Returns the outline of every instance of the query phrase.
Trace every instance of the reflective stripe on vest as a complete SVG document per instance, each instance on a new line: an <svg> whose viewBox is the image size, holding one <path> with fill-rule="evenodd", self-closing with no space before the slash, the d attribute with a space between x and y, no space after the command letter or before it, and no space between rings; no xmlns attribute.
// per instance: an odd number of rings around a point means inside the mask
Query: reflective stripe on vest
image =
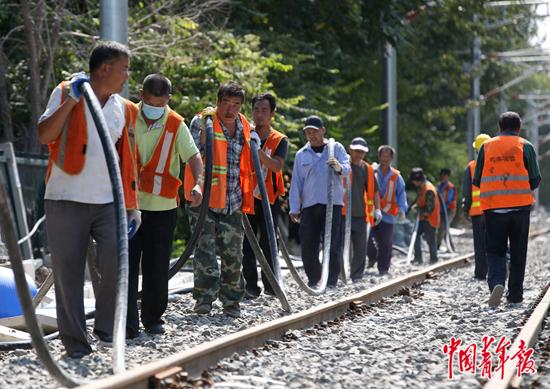
<svg viewBox="0 0 550 389"><path fill-rule="evenodd" d="M400 174L398 170L391 167L391 175L387 182L386 191L384 196L381 200L380 206L383 212L390 215L395 216L398 214L399 210L398 205L396 201L396 190L398 178Z"/></svg>
<svg viewBox="0 0 550 389"><path fill-rule="evenodd" d="M438 228L440 224L440 204L438 196L436 187L430 182L427 180L421 188L419 192L417 203L419 208L424 208L426 204L426 194L428 191L433 192L435 199L435 204L434 208L431 213L427 216L421 213L420 220L427 220L433 228Z"/></svg>
<svg viewBox="0 0 550 389"><path fill-rule="evenodd" d="M528 172L524 165L523 154L524 144L525 140L517 136L497 136L484 143L483 147L484 153L484 163L480 185L480 201L482 210L509 208L528 206L534 204L534 198L530 186Z"/></svg>
<svg viewBox="0 0 550 389"><path fill-rule="evenodd" d="M220 123L215 114L213 120L214 125L213 132L213 173L209 208L223 209L226 205L227 179L227 142ZM252 166L250 144L250 124L244 115L239 114L240 119L243 129L244 141L240 157L240 183L242 194L242 203L241 210L245 213L254 214L253 181L253 176L254 172ZM190 168L187 163L185 170L184 183L184 195L186 200L190 201L190 193L194 185L194 179Z"/></svg>
<svg viewBox="0 0 550 389"><path fill-rule="evenodd" d="M87 146L87 125L84 101L82 98L73 108L64 124L59 137L48 145L49 151L49 160L45 180L48 181L53 163L64 172L71 175L80 174L84 166ZM125 105L125 123L120 137L115 145L119 158L119 163L123 188L125 205L127 209L138 208L137 191L137 181L135 131L138 109L137 105L123 98ZM64 81L59 84L61 91L61 105L68 96L69 85Z"/></svg>
<svg viewBox="0 0 550 389"><path fill-rule="evenodd" d="M140 190L146 193L149 193L167 198L179 200L178 192L181 182L178 177L174 177L170 172L170 164L179 128L184 119L174 111L169 108L169 112L164 129L150 158L145 165L141 166L141 158L139 167L140 175Z"/></svg>
<svg viewBox="0 0 550 389"><path fill-rule="evenodd" d="M469 216L478 216L483 215L483 211L481 210L480 193L480 189L472 184L471 187L471 204L469 212ZM472 160L468 165L470 173L471 179L473 182L474 172L475 172L476 160Z"/></svg>
<svg viewBox="0 0 550 389"><path fill-rule="evenodd" d="M262 170L264 174L266 189L270 204L274 204L278 197L285 194L285 190L282 170L275 172L265 167L261 162ZM271 128L268 137L263 145L262 150L270 157L275 153L280 143L286 136L279 132ZM256 198L261 199L261 195L259 193L259 188L257 188L256 175L254 175L253 180L254 194ZM275 186L273 183L273 174L275 174Z"/></svg>

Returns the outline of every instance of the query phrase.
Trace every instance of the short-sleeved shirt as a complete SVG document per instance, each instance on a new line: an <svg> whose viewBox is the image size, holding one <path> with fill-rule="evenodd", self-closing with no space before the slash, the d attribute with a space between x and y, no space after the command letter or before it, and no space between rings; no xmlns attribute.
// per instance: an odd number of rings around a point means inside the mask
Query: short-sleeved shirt
<svg viewBox="0 0 550 389"><path fill-rule="evenodd" d="M143 117L140 104L140 110L136 125L137 142L141 164L144 165L150 160L162 135L168 116L168 110L166 110L162 117L149 126L147 124ZM184 164L194 155L199 152L195 144L188 128L184 121L182 121L176 135L174 146L169 161L169 170L171 175L175 177L180 177L180 159ZM140 209L151 211L161 211L173 209L177 207L177 203L176 199L171 199L145 192L139 191L139 201Z"/></svg>
<svg viewBox="0 0 550 389"><path fill-rule="evenodd" d="M86 103L85 106L85 115L87 127L87 142L85 160L83 168L79 174L73 175L67 174L53 163L50 175L47 184L44 198L50 200L62 200L93 204L106 204L114 201L105 156L95 124ZM117 94L112 94L102 108L103 114L113 143L117 142L121 136L125 123L125 103L123 98ZM62 91L59 85L52 93L46 108L39 120L41 122L52 115L60 107Z"/></svg>

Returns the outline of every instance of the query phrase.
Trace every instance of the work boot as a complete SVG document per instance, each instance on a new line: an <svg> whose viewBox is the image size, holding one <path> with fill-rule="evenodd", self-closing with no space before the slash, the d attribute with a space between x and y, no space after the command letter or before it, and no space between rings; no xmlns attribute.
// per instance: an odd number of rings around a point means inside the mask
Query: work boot
<svg viewBox="0 0 550 389"><path fill-rule="evenodd" d="M238 304L236 305L227 306L223 308L223 312L224 314L233 318L237 318L240 317L241 313L239 305Z"/></svg>
<svg viewBox="0 0 550 389"><path fill-rule="evenodd" d="M203 315L208 314L211 312L212 307L211 303L203 303L199 304L197 303L193 309L193 311L197 314Z"/></svg>
<svg viewBox="0 0 550 389"><path fill-rule="evenodd" d="M92 333L93 336L98 340L99 344L100 344L106 347L112 347L113 340L113 336L105 332L100 330L94 329Z"/></svg>
<svg viewBox="0 0 550 389"><path fill-rule="evenodd" d="M245 291L245 299L255 299L259 297L261 293L261 289L257 287L258 288L246 288Z"/></svg>
<svg viewBox="0 0 550 389"><path fill-rule="evenodd" d="M488 302L489 307L495 308L499 306L501 301L504 290L504 286L499 284L494 287L492 291L489 299Z"/></svg>
<svg viewBox="0 0 550 389"><path fill-rule="evenodd" d="M157 323L150 326L146 327L145 331L149 334L156 335L164 334L165 330L163 324L159 323Z"/></svg>

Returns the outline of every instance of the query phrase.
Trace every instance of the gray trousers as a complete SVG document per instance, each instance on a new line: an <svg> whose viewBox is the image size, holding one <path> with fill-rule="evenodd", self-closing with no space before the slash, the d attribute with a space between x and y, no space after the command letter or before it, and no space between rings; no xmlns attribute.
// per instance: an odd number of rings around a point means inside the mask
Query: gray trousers
<svg viewBox="0 0 550 389"><path fill-rule="evenodd" d="M117 257L116 225L114 204L88 204L69 201L45 200L46 228L54 273L57 320L60 337L68 353L76 351L92 351L87 339L83 295L87 248L90 236L96 240L96 269L99 275L99 282L96 293L95 329L111 334L113 329L116 287Z"/></svg>

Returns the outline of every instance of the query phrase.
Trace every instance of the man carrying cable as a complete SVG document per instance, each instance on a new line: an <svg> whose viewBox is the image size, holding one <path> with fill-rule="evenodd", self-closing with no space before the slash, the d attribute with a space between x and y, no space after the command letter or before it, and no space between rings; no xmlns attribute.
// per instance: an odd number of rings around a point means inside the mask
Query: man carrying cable
<svg viewBox="0 0 550 389"><path fill-rule="evenodd" d="M220 86L217 93L217 103L216 108L209 107L193 118L190 125L190 130L196 145L204 153L206 140L205 125L206 116L213 116L213 179L208 212L203 226L197 226L199 209L192 206L187 207L191 225L195 228L202 228L202 233L198 241L193 264L194 280L193 296L196 301L194 312L198 314L207 314L211 312L213 302L218 296L223 305L223 312L230 317L240 317L240 303L244 294L244 288L241 276L242 252L244 232L242 222L242 213L254 213L253 183L252 178L253 173L250 140L254 135L259 145L259 139L256 133L251 131L249 122L240 112L245 96L245 90L233 81ZM187 167L184 182L186 200L191 201L189 195L194 184L189 167ZM216 254L221 257L221 269L218 268Z"/></svg>
<svg viewBox="0 0 550 389"><path fill-rule="evenodd" d="M96 127L89 109L81 95L79 87L88 81L101 106L110 135L118 154L128 222L138 228L141 220L138 208L137 194L134 134L135 123L138 109L136 105L118 95L128 78L128 67L131 54L127 47L116 42L100 42L92 51L89 61L90 78L81 73L57 86L52 93L45 111L39 120L38 129L40 142L48 145L50 153L46 181L45 203L46 227L54 272L57 321L60 337L69 357L80 358L92 352L86 336L86 324L83 299L83 289L87 247L91 235L96 241L97 264L100 281L96 291L96 308L93 334L104 344L111 344L115 309L115 297L117 270L117 248L116 215L112 189L105 156Z"/></svg>
<svg viewBox="0 0 550 389"><path fill-rule="evenodd" d="M168 301L168 272L172 251L172 246L177 219L177 210L179 203L178 189L181 185L180 174L180 161L189 165L193 174L195 184L190 193L191 207L200 205L202 198L202 160L183 118L168 106L172 90L172 85L169 79L160 74L150 74L144 79L140 95L139 113L136 126L138 153L139 191L139 202L142 215L142 225L133 238L129 242L129 283L127 325L127 338L133 338L139 335L139 322L137 300L139 272L141 261L142 279L141 320L147 333L160 334L164 332L162 316L166 309Z"/></svg>
<svg viewBox="0 0 550 389"><path fill-rule="evenodd" d="M520 116L514 112L506 112L500 115L498 123L500 134L484 143L479 152L474 173L473 184L480 188L481 209L484 213L486 229L486 245L488 265L488 285L491 293L488 303L490 307L497 307L500 303L504 290L506 274L506 253L509 245L511 263L510 268L507 299L509 303L519 303L523 301L523 285L529 236L530 212L535 200L532 192L539 186L541 179L536 153L532 144L519 136L521 125Z"/></svg>
<svg viewBox="0 0 550 389"><path fill-rule="evenodd" d="M447 223L449 227L456 214L457 192L455 185L449 180L452 171L448 168L442 168L440 171L439 182L437 189L443 200L444 204L442 204L440 217L443 221L444 214L444 210L446 210L447 216ZM442 224L437 233L437 247L439 248L443 239L446 234L446 226L442 223Z"/></svg>
<svg viewBox="0 0 550 389"><path fill-rule="evenodd" d="M480 194L480 189L472 184L476 163L475 159L468 163L464 175L462 190L463 195L462 204L465 217L471 221L473 234L473 238L475 257L475 262L474 277L479 280L485 280L487 275L487 258L485 246L485 218L481 209ZM476 138L472 146L478 154L482 144L492 138L486 134L479 134Z"/></svg>
<svg viewBox="0 0 550 389"><path fill-rule="evenodd" d="M410 175L410 179L417 189L418 195L416 202L413 206L419 213L419 224L415 243L414 244L414 264L422 264L421 239L423 235L428 244L430 253L430 263L434 264L437 260L436 230L440 225L440 202L437 195L437 190L433 184L427 180L422 168L413 168Z"/></svg>
<svg viewBox="0 0 550 389"><path fill-rule="evenodd" d="M285 193L285 187L282 172L288 149L288 141L286 136L272 128L271 124L275 114L276 100L269 92L255 96L252 100L252 105L255 130L261 142L255 144L260 147L259 155L274 224L276 226L281 207L280 199ZM269 264L273 267L267 229L259 190L254 174L254 214L247 215L254 232L260 234L259 244ZM242 270L246 285L245 294L251 298L258 297L261 291L257 284L258 276L256 258L249 242L245 236L243 250L243 265ZM265 294L274 295L273 289L263 271L261 275Z"/></svg>
<svg viewBox="0 0 550 389"><path fill-rule="evenodd" d="M321 265L319 261L319 247L325 227L325 213L329 195L327 191L329 175L327 168L327 164L338 174L331 174L333 182L333 210L328 285L335 288L340 270L340 260L342 241L341 229L343 198L343 186L341 176L349 174L350 168L349 157L341 143L335 142L334 157L329 159L327 145L328 141L325 137L326 131L322 119L316 116L311 116L306 119L304 129L308 143L298 151L296 155L293 170L289 197L290 207L289 217L295 222L300 222L300 238L304 268L309 281L309 286L313 288L321 279Z"/></svg>
<svg viewBox="0 0 550 389"><path fill-rule="evenodd" d="M380 274L387 274L389 270L391 263L393 240L393 225L400 221L405 221L405 214L408 208L405 187L405 183L399 171L391 166L396 151L390 145L381 145L378 149L378 155L379 163L377 167L374 171L380 187L380 206L382 213L382 219L380 223L372 228L369 238L367 249L367 253L369 260L368 267L372 267L376 262Z"/></svg>
<svg viewBox="0 0 550 389"><path fill-rule="evenodd" d="M346 208L344 213L347 217L351 217L351 237L352 255L350 263L350 277L353 282L357 282L361 280L363 276L365 266L367 251L367 224L370 224L372 228L380 222L382 218L382 214L380 210L380 199L378 182L375 176L373 167L363 160L368 150L367 142L362 137L356 137L352 141L349 147L351 159L351 169L352 207L350 213ZM346 203L344 208L351 206Z"/></svg>

